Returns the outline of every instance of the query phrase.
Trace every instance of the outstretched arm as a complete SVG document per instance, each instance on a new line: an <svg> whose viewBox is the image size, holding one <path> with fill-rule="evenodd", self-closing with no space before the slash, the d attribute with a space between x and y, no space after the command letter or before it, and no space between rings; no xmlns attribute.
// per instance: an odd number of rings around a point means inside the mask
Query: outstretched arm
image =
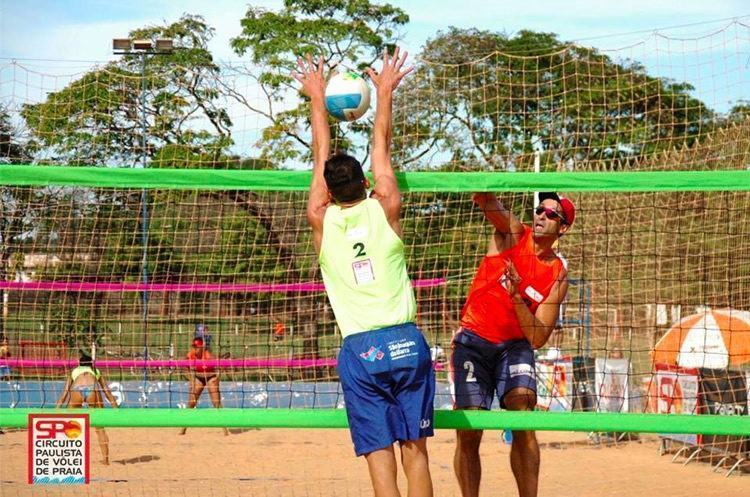
<svg viewBox="0 0 750 497"><path fill-rule="evenodd" d="M119 407L116 400L114 396L111 392L106 382L102 376L100 376L98 381L101 388L105 396L110 404L112 408L117 408Z"/></svg>
<svg viewBox="0 0 750 497"><path fill-rule="evenodd" d="M65 384L64 389L60 397L56 403L55 408L59 408L64 405L67 405L69 394L70 396L70 390L72 382L72 378L68 377Z"/></svg>
<svg viewBox="0 0 750 497"><path fill-rule="evenodd" d="M300 82L302 93L310 98L311 112L313 167L313 173L307 207L307 217L313 231L313 240L316 252L319 252L322 238L324 213L330 201L328 191L323 174L325 163L330 155L330 129L328 123L328 115L325 105L325 81L323 73L323 57L319 58L317 62L313 61L312 56L308 54L306 61L298 59L299 72L295 72L291 75Z"/></svg>
<svg viewBox="0 0 750 497"><path fill-rule="evenodd" d="M535 350L545 345L553 331L558 319L560 306L566 295L568 287L567 273L563 272L558 280L553 286L547 298L538 307L535 314L532 314L524 301L517 287L520 278L514 265L509 260L508 265L508 288L520 326L526 338Z"/></svg>
<svg viewBox="0 0 750 497"><path fill-rule="evenodd" d="M397 47L392 57L385 50L383 56L383 67L380 74L370 68L367 72L377 90L377 105L372 140L372 151L371 170L375 182L373 195L382 205L390 224L399 235L401 235L400 220L401 198L391 161L392 111L393 92L400 83L403 77L411 71L412 67L403 68L408 52L401 54Z"/></svg>
<svg viewBox="0 0 750 497"><path fill-rule="evenodd" d="M496 228L488 249L488 255L494 255L517 244L523 234L523 225L501 202L494 193L482 192L473 194L472 199L483 212L488 221Z"/></svg>

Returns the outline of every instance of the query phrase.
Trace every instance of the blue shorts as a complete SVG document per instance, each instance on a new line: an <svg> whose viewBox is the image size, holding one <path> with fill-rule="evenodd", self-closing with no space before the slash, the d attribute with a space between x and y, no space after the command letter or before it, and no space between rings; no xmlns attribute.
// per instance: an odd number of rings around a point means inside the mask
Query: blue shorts
<svg viewBox="0 0 750 497"><path fill-rule="evenodd" d="M536 392L534 351L526 339L512 340L497 344L485 340L466 328L462 328L453 338L452 369L455 407L459 409L473 407L490 410L496 393L502 409L506 407L503 400L506 393L515 388L525 388Z"/></svg>
<svg viewBox="0 0 750 497"><path fill-rule="evenodd" d="M435 378L428 345L423 335L413 323L390 327L351 335L345 338L338 359L338 366L352 439L357 456L389 447L396 441L410 441L433 435L433 403L435 391Z"/></svg>

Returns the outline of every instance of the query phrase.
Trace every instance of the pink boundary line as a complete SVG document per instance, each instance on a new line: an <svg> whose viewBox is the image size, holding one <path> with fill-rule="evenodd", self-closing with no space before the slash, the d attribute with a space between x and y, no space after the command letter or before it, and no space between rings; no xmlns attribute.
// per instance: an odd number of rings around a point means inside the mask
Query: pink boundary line
<svg viewBox="0 0 750 497"><path fill-rule="evenodd" d="M300 368L323 367L334 367L338 364L335 358L315 359L260 359L246 358L244 359L216 359L201 361L196 361L184 359L178 360L145 360L141 359L121 360L97 360L95 364L97 368L104 369L133 368L189 368L199 365L203 367L234 368ZM74 359L16 359L8 358L0 361L0 365L19 368L72 368L78 366L78 360ZM443 370L443 364L435 363L435 370Z"/></svg>
<svg viewBox="0 0 750 497"><path fill-rule="evenodd" d="M129 368L184 368L193 367L197 365L209 367L236 368L301 368L331 366L336 366L336 359L261 359L247 358L245 359L214 359L202 361L195 361L186 359L158 360L129 359L121 360L97 360L95 364L97 368L106 369ZM57 368L61 367L72 368L78 365L78 359L8 359L0 361L4 365L21 368Z"/></svg>
<svg viewBox="0 0 750 497"><path fill-rule="evenodd" d="M244 292L252 293L279 292L321 292L325 290L323 283L316 282L284 283L256 283L242 284L220 283L180 284L91 282L66 282L44 281L19 282L13 281L0 281L0 290L35 291L44 291L111 292L139 292L143 291L158 292L219 292L223 293ZM447 282L445 278L413 280L415 288L427 288L443 285Z"/></svg>

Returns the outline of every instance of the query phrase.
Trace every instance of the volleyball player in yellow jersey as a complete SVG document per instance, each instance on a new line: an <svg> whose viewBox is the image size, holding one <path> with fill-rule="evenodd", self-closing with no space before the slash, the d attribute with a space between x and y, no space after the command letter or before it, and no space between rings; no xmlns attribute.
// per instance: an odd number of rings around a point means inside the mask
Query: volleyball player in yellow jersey
<svg viewBox="0 0 750 497"><path fill-rule="evenodd" d="M70 408L90 407L95 408L104 408L101 391L114 409L118 407L116 400L107 385L100 371L94 367L92 358L86 354L82 354L79 359L79 366L72 370L66 381L64 389L56 404L57 408L64 406ZM108 436L104 428L95 427L102 455L102 463L109 466L109 457Z"/></svg>
<svg viewBox="0 0 750 497"><path fill-rule="evenodd" d="M338 361L338 366L355 453L366 457L376 497L399 496L394 442L399 442L410 497L430 497L433 493L425 438L433 435L433 404L435 381L428 345L415 324L416 300L406 269L400 221L401 200L390 157L392 101L393 91L411 68L403 68L407 56L396 50L391 58L384 52L382 72L367 71L377 90L377 104L372 143L372 172L375 182L372 194L368 197L369 184L357 159L344 154L330 155L330 134L324 94L323 60L299 60L299 72L294 75L311 101L314 167L307 212L326 290L339 327L344 338Z"/></svg>

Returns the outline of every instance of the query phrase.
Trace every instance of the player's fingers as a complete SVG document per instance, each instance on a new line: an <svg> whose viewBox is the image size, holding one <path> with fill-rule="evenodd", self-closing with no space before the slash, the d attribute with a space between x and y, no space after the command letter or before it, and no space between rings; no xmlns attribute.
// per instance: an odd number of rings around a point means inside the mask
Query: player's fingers
<svg viewBox="0 0 750 497"><path fill-rule="evenodd" d="M408 52L404 51L402 55L397 59L397 64L396 68L400 70L406 61L407 55L408 57Z"/></svg>
<svg viewBox="0 0 750 497"><path fill-rule="evenodd" d="M514 266L511 261L509 266L509 270L510 274L514 281L520 281L520 277L517 272Z"/></svg>
<svg viewBox="0 0 750 497"><path fill-rule="evenodd" d="M397 82L400 82L403 77L410 73L413 70L413 66L411 66L406 69L401 71L398 73Z"/></svg>

